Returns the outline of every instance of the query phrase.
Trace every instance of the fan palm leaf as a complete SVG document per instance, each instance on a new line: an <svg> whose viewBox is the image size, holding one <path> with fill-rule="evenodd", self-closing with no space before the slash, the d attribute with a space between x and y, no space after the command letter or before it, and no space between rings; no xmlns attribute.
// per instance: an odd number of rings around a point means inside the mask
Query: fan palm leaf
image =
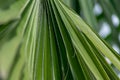
<svg viewBox="0 0 120 80"><path fill-rule="evenodd" d="M119 80L119 78L114 71L110 65L106 62L105 58L107 57L119 71L120 69L120 55L117 53L102 39L100 37L90 26L81 19L79 15L70 8L64 4L61 0L32 0L34 1L28 0L22 0L18 1L15 1L10 5L8 9L4 10L0 8L0 46L1 44L0 51L0 55L2 56L0 60L1 69L5 70L6 74L8 80L97 80ZM91 20L90 24L95 26ZM89 20L90 18L86 20Z"/></svg>

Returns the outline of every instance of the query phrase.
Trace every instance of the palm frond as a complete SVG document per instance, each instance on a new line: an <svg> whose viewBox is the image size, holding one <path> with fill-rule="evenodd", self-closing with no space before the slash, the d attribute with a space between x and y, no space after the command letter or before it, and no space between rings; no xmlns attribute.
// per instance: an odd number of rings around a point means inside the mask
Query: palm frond
<svg viewBox="0 0 120 80"><path fill-rule="evenodd" d="M120 69L120 55L117 53L102 39L100 37L88 24L81 19L79 15L60 0L32 0L34 1L26 0L21 0L19 1L15 1L8 9L4 11L5 10L0 9L0 28L0 42L1 45L0 50L0 55L2 56L0 62L0 69L1 69L5 70L7 78L7 80L97 80L119 80L119 78L114 71L110 65L106 62L105 58L107 57L119 71ZM89 15L88 14L87 10L84 13L90 17L87 17L88 23L94 26L98 22L94 23L94 21L90 21L91 17L93 14ZM88 4L87 0L85 0L86 2L83 2L80 0L81 6L86 7L82 3ZM89 9L88 6L86 9ZM12 12L15 11L15 13ZM95 16L94 19L95 21Z"/></svg>

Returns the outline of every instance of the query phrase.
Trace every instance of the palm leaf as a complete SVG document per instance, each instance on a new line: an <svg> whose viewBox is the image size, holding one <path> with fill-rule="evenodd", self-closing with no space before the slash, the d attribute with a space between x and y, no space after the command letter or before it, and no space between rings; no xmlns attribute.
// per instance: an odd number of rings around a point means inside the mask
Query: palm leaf
<svg viewBox="0 0 120 80"><path fill-rule="evenodd" d="M102 39L99 36L95 31L91 29L89 25L84 22L76 12L75 12L70 8L65 5L62 1L58 0L35 0L31 1L27 0L23 0L19 1L15 1L6 11L1 10L0 13L0 23L0 27L2 27L0 31L0 40L1 40L0 44L2 45L0 51L0 55L2 55L0 65L1 69L6 70L5 72L10 74L6 75L8 80L62 80L97 80L108 80L112 79L115 80L119 80L118 76L116 74L110 65L105 61L105 57L107 57L119 71L120 69L120 55L117 53ZM5 60L7 59L6 55L10 54L9 59L10 61ZM14 10L15 14L7 15L9 11L9 14L13 12ZM12 26L12 28L9 27ZM1 17L4 16L6 17ZM91 24L93 23L92 21ZM15 34L14 36L12 35ZM3 67L6 66L8 67Z"/></svg>

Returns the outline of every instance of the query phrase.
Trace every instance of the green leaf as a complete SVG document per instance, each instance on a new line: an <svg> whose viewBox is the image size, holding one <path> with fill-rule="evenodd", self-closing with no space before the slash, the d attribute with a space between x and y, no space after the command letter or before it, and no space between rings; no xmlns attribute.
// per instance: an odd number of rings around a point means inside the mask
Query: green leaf
<svg viewBox="0 0 120 80"><path fill-rule="evenodd" d="M15 2L7 9L5 10L1 10L0 8L0 25L4 23L6 23L12 20L20 19L21 13L22 13L29 2L29 0L20 0L19 2L19 0ZM19 5L19 6L18 7L18 5Z"/></svg>
<svg viewBox="0 0 120 80"><path fill-rule="evenodd" d="M2 8L6 6L7 5L4 5L0 6L0 61L0 69L4 70L6 74L7 80L62 80L97 80L119 80L118 76L116 74L110 65L106 62L105 58L107 57L118 70L120 70L120 55L117 53L102 39L99 36L95 31L80 18L80 16L67 6L60 0L35 0L31 1L27 0L23 0L19 1L18 0L13 3L5 3L8 4L8 8ZM80 3L84 3L85 4L80 4L84 7L85 13L88 15L86 16L89 20L92 18L93 14L89 15L88 13L92 8L90 3L88 6L84 6L89 3L88 2L87 0ZM94 20L89 22L94 24ZM4 1L3 4L5 4Z"/></svg>

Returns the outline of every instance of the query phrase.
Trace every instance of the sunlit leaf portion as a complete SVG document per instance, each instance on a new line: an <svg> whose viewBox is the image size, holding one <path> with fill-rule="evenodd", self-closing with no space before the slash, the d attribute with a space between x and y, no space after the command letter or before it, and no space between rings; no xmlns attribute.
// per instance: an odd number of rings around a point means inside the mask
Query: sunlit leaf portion
<svg viewBox="0 0 120 80"><path fill-rule="evenodd" d="M0 25L4 23L6 23L12 20L15 20L20 18L21 14L25 8L26 6L26 4L27 6L30 0L19 0L17 1L16 1L6 9L0 9Z"/></svg>

